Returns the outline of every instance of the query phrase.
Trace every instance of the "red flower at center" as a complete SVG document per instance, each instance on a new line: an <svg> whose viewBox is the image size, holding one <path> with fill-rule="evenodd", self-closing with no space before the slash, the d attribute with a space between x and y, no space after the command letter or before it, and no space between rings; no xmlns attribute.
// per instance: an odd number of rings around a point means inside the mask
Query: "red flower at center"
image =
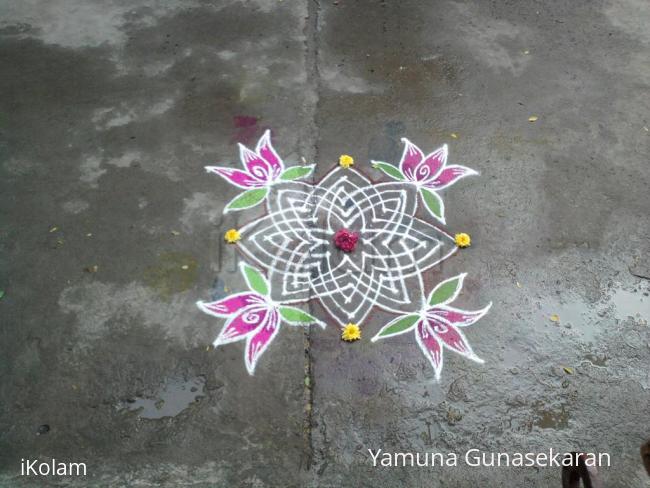
<svg viewBox="0 0 650 488"><path fill-rule="evenodd" d="M352 252L355 248L359 238L359 235L346 229L339 229L334 236L334 242L335 246L345 252Z"/></svg>

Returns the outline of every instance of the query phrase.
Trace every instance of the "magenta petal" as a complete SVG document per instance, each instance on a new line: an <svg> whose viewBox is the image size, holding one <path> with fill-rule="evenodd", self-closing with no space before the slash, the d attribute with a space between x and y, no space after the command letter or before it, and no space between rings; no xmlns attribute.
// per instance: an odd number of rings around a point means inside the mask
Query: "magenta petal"
<svg viewBox="0 0 650 488"><path fill-rule="evenodd" d="M268 309L264 307L252 307L243 311L238 315L234 317L227 322L219 335L212 345L216 346L237 341L247 337L250 333L254 331L263 323L267 320Z"/></svg>
<svg viewBox="0 0 650 488"><path fill-rule="evenodd" d="M261 295L254 293L247 292L233 295L232 295L220 300L212 302L197 302L200 309L209 314L222 317L231 315L243 309L252 305L260 305L265 303L265 299Z"/></svg>
<svg viewBox="0 0 650 488"><path fill-rule="evenodd" d="M235 169L210 166L212 167L206 167L206 171L218 174L230 182L239 187L247 189L250 188L255 188L265 186L265 181L255 178L246 172Z"/></svg>
<svg viewBox="0 0 650 488"><path fill-rule="evenodd" d="M266 183L273 180L273 169L271 165L259 155L244 146L240 144L240 156L242 163L252 177Z"/></svg>
<svg viewBox="0 0 650 488"><path fill-rule="evenodd" d="M451 165L444 168L435 179L427 184L428 187L438 190L450 186L460 179L467 176L479 174L476 171L462 166L455 165Z"/></svg>
<svg viewBox="0 0 650 488"><path fill-rule="evenodd" d="M414 174L417 181L428 181L433 179L437 176L446 163L448 153L448 149L446 145L444 145L427 156L414 170Z"/></svg>
<svg viewBox="0 0 650 488"><path fill-rule="evenodd" d="M270 344L279 330L279 314L275 309L271 309L264 323L251 335L247 339L245 354L245 360L247 369L249 374L253 374L258 360Z"/></svg>
<svg viewBox="0 0 650 488"><path fill-rule="evenodd" d="M447 306L439 306L429 310L428 315L433 319L438 318L447 323L460 327L468 326L473 324L486 314L490 307L490 306L478 311L466 311Z"/></svg>
<svg viewBox="0 0 650 488"><path fill-rule="evenodd" d="M436 377L439 380L443 365L443 354L441 344L431 332L425 321L422 320L418 322L416 329L416 339L422 351L430 362L434 369Z"/></svg>
<svg viewBox="0 0 650 488"><path fill-rule="evenodd" d="M414 172L418 164L420 164L424 156L421 150L407 139L403 137L402 141L405 145L404 151L399 166L401 171L408 180L415 181L416 179Z"/></svg>
<svg viewBox="0 0 650 488"><path fill-rule="evenodd" d="M464 356L479 362L482 362L473 352L469 344L461 331L455 326L433 319L429 320L429 330L431 330L439 340L443 342L447 347L459 353Z"/></svg>
<svg viewBox="0 0 650 488"><path fill-rule="evenodd" d="M272 179L276 179L280 175L284 168L282 161L272 146L270 138L270 130L267 130L258 142L256 149L257 154L267 162L272 169Z"/></svg>

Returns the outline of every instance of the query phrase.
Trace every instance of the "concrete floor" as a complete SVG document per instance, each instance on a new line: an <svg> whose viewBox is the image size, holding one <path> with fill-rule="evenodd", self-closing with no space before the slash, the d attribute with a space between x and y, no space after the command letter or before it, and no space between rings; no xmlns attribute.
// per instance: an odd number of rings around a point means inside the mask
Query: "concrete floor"
<svg viewBox="0 0 650 488"><path fill-rule="evenodd" d="M650 110L650 8L646 0L572 1L247 1L3 0L0 4L0 244L0 317L0 486L223 487L359 487L560 486L558 469L506 468L373 468L367 449L460 452L472 447L488 451L591 450L611 453L613 466L602 471L607 487L648 487L637 449L650 435L650 283ZM241 214L222 215L223 206L238 190L204 171L203 166L236 159L236 141L253 144L266 127L273 127L275 145L287 162L314 161L320 177L346 152L363 165L372 158L397 162L404 135L428 150L448 142L452 160L482 172L444 192L449 232L470 232L474 244L445 263L442 276L470 272L459 305L475 309L493 300L492 312L466 333L484 366L448 353L440 384L412 340L368 341L386 318L378 313L364 325L364 341L343 345L334 326L310 334L284 329L250 378L244 370L241 344L208 350L222 323L198 311L193 302L242 288L235 250L222 244L223 231L246 220ZM19 476L21 457L87 462L88 478L32 479Z"/></svg>

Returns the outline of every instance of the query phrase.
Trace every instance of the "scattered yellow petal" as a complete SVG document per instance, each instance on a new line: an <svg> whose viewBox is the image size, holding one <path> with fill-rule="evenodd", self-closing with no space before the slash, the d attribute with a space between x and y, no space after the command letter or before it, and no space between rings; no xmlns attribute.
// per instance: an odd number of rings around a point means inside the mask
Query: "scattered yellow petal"
<svg viewBox="0 0 650 488"><path fill-rule="evenodd" d="M552 314L550 317L550 320L553 322L558 322L560 321L560 317L556 314Z"/></svg>
<svg viewBox="0 0 650 488"><path fill-rule="evenodd" d="M469 247L471 244L471 240L470 236L466 233L459 233L455 235L455 242L458 247L463 248Z"/></svg>
<svg viewBox="0 0 650 488"><path fill-rule="evenodd" d="M522 287L521 283L517 281L516 284L517 287L520 288Z"/></svg>
<svg viewBox="0 0 650 488"><path fill-rule="evenodd" d="M530 122L536 122L538 120L538 116L534 115L533 115L528 118L529 123Z"/></svg>
<svg viewBox="0 0 650 488"><path fill-rule="evenodd" d="M458 134L452 132L450 135L453 139L458 139Z"/></svg>
<svg viewBox="0 0 650 488"><path fill-rule="evenodd" d="M51 233L56 232L58 229L58 227L54 226L56 227L52 227L49 231Z"/></svg>
<svg viewBox="0 0 650 488"><path fill-rule="evenodd" d="M225 233L224 238L226 242L230 244L234 244L235 243L241 239L241 235L240 232L235 229L230 229Z"/></svg>
<svg viewBox="0 0 650 488"><path fill-rule="evenodd" d="M186 270L190 269L189 268L189 266L187 265L183 265L182 264L181 269Z"/></svg>
<svg viewBox="0 0 650 488"><path fill-rule="evenodd" d="M84 271L91 273L96 273L98 270L98 265L95 265L91 266L84 268Z"/></svg>
<svg viewBox="0 0 650 488"><path fill-rule="evenodd" d="M92 233L88 233L87 232L86 237L91 237L94 235Z"/></svg>
<svg viewBox="0 0 650 488"><path fill-rule="evenodd" d="M563 369L565 373L570 375L573 374L573 369L569 367L563 367Z"/></svg>
<svg viewBox="0 0 650 488"><path fill-rule="evenodd" d="M171 232L172 235L176 236L180 235L180 232L173 230Z"/></svg>
<svg viewBox="0 0 650 488"><path fill-rule="evenodd" d="M361 338L361 331L358 325L354 323L348 323L344 328L341 336L342 340L350 342L358 340Z"/></svg>
<svg viewBox="0 0 650 488"><path fill-rule="evenodd" d="M224 287L224 292L228 293L229 292L229 288L225 286Z"/></svg>
<svg viewBox="0 0 650 488"><path fill-rule="evenodd" d="M354 164L354 160L351 156L347 155L341 155L339 159L339 163L341 167L345 168L349 168Z"/></svg>
<svg viewBox="0 0 650 488"><path fill-rule="evenodd" d="M526 55L530 53L530 51L528 50L524 50L523 53L524 54Z"/></svg>

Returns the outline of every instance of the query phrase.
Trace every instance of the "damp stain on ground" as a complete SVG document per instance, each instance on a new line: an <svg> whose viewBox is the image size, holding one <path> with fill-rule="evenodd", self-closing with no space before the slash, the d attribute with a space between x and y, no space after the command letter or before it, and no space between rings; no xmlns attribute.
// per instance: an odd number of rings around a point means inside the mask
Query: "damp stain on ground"
<svg viewBox="0 0 650 488"><path fill-rule="evenodd" d="M155 290L163 298L168 299L173 295L190 289L196 281L198 277L197 262L194 257L188 254L176 252L168 252L160 254L156 264L146 269L144 273L144 280L147 285Z"/></svg>
<svg viewBox="0 0 650 488"><path fill-rule="evenodd" d="M551 409L544 406L545 405L538 404L535 408L534 413L536 417L534 423L537 426L543 429L553 429L560 430L568 428L570 415L564 406L563 406L558 409Z"/></svg>
<svg viewBox="0 0 650 488"><path fill-rule="evenodd" d="M119 405L121 410L138 411L138 417L145 419L160 419L166 417L175 417L188 407L193 403L199 401L204 395L205 377L201 376L197 376L186 380L186 379L174 377L169 378L162 384L157 392L152 397L137 397L131 398Z"/></svg>

